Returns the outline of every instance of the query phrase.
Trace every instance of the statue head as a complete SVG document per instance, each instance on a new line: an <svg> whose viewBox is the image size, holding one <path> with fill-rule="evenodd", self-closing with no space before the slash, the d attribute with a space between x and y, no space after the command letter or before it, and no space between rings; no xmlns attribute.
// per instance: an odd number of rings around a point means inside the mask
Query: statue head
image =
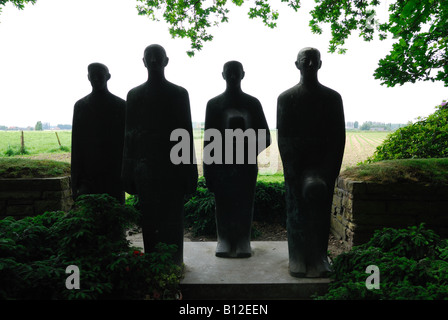
<svg viewBox="0 0 448 320"><path fill-rule="evenodd" d="M222 75L226 82L231 85L240 84L241 80L244 78L245 74L243 67L241 63L237 61L228 61L230 62L225 63L223 69Z"/></svg>
<svg viewBox="0 0 448 320"><path fill-rule="evenodd" d="M92 86L93 90L98 91L103 90L107 88L107 82L111 77L111 76L108 69L104 64L98 63L93 63L88 66L88 78Z"/></svg>
<svg viewBox="0 0 448 320"><path fill-rule="evenodd" d="M303 75L312 74L316 74L321 67L322 63L321 59L321 55L318 49L308 47L301 49L298 54L297 59L295 63L296 67L300 70Z"/></svg>
<svg viewBox="0 0 448 320"><path fill-rule="evenodd" d="M145 48L143 60L145 67L150 71L162 71L167 66L169 59L166 54L166 53L165 49L161 46L157 44L152 44Z"/></svg>

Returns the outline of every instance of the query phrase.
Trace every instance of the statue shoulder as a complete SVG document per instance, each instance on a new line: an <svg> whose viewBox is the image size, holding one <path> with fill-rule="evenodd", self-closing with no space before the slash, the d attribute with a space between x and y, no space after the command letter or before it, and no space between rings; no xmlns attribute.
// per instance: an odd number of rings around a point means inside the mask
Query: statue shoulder
<svg viewBox="0 0 448 320"><path fill-rule="evenodd" d="M135 87L128 91L128 92L127 96L130 97L134 96L139 94L145 90L145 84L141 84L141 85Z"/></svg>
<svg viewBox="0 0 448 320"><path fill-rule="evenodd" d="M223 93L222 93L208 100L207 104L207 108L215 108L221 105L225 98Z"/></svg>
<svg viewBox="0 0 448 320"><path fill-rule="evenodd" d="M281 93L278 97L278 102L281 103L282 103L295 98L298 94L298 87L297 85L295 86L290 88Z"/></svg>
<svg viewBox="0 0 448 320"><path fill-rule="evenodd" d="M342 100L342 98L340 94L335 90L325 86L322 86L322 88L325 94L326 95L331 98L334 99Z"/></svg>
<svg viewBox="0 0 448 320"><path fill-rule="evenodd" d="M125 100L118 96L111 93L110 92L109 99L111 99L113 101L114 105L121 106L119 107L124 106L125 106L126 102Z"/></svg>
<svg viewBox="0 0 448 320"><path fill-rule="evenodd" d="M250 103L251 103L258 106L258 105L262 105L261 104L258 98L256 98L256 97L246 93L243 93L244 100L245 99Z"/></svg>
<svg viewBox="0 0 448 320"><path fill-rule="evenodd" d="M75 102L74 108L75 110L83 108L83 107L89 103L90 98L90 94L89 94Z"/></svg>
<svg viewBox="0 0 448 320"><path fill-rule="evenodd" d="M183 87L179 85L169 82L168 83L167 87L170 89L168 90L178 95L188 97L189 95L188 90Z"/></svg>

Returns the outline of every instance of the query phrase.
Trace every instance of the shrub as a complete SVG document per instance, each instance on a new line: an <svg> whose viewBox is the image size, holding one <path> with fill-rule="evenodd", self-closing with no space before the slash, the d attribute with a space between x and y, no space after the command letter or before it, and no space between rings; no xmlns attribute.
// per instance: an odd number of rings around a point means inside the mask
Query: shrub
<svg viewBox="0 0 448 320"><path fill-rule="evenodd" d="M420 118L416 123L401 128L389 135L387 139L378 147L374 154L366 160L368 163L385 160L419 158L443 158L448 157L448 104L444 101L441 105L437 106L435 112L424 119Z"/></svg>
<svg viewBox="0 0 448 320"><path fill-rule="evenodd" d="M203 236L216 235L215 212L215 202L214 195L207 189L199 185L195 193L185 205L185 226L191 230L194 236L198 236L203 235Z"/></svg>
<svg viewBox="0 0 448 320"><path fill-rule="evenodd" d="M284 182L269 182L257 181L254 204L254 221L273 223L278 223L284 225L286 224L286 206Z"/></svg>
<svg viewBox="0 0 448 320"><path fill-rule="evenodd" d="M121 205L113 198L107 195L85 195L80 197L72 210L67 213L61 212L50 212L34 217L28 217L17 221L10 217L0 220L0 232L3 236L0 240L0 299L143 299L176 298L177 287L183 269L172 262L172 256L175 246L160 244L155 252L144 254L131 247L126 237L126 229L139 220L139 213L131 207ZM65 271L69 265L77 265L80 270L80 289L68 290L65 286L65 281L68 276Z"/></svg>
<svg viewBox="0 0 448 320"><path fill-rule="evenodd" d="M203 236L216 235L215 210L215 202L214 195L207 188L205 184L205 180L202 176L198 181L198 187L195 193L185 204L185 226L191 230L194 236ZM260 222L275 223L286 224L285 212L284 183L282 182L278 183L270 182L257 181L254 200L254 213L253 220Z"/></svg>
<svg viewBox="0 0 448 320"><path fill-rule="evenodd" d="M323 300L364 300L373 299L391 300L410 299L417 300L448 299L448 243L447 239L442 239L431 230L425 229L423 224L420 225L403 229L384 228L376 231L368 243L353 248L350 252L344 253L335 258L333 265L333 276L334 281L330 283L328 293L315 299ZM366 282L368 275L365 270L370 265L376 265L380 271L380 289L367 289Z"/></svg>

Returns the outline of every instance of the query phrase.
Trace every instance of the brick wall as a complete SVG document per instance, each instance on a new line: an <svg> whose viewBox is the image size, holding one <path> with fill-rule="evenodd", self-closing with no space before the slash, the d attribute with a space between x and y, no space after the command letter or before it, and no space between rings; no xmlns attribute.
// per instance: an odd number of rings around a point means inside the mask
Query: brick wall
<svg viewBox="0 0 448 320"><path fill-rule="evenodd" d="M23 179L0 179L0 219L9 216L13 216L19 218L41 214L47 211L55 211L59 210L68 211L71 207L73 203L71 195L70 177L66 176L67 177L49 178Z"/></svg>
<svg viewBox="0 0 448 320"><path fill-rule="evenodd" d="M425 222L427 227L444 237L448 236L448 186L434 186L414 184L382 184L378 183L353 181L339 177L334 194L331 218L331 231L335 236L351 245L356 245L367 242L373 234L374 230L386 227L403 228Z"/></svg>

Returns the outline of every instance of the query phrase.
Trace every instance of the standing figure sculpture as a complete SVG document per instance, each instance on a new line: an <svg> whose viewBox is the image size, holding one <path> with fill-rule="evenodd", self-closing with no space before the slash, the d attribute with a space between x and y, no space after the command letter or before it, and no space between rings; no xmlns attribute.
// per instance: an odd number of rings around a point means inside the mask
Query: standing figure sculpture
<svg viewBox="0 0 448 320"><path fill-rule="evenodd" d="M298 277L325 277L331 271L327 256L328 241L330 225L330 215L335 182L340 170L345 146L345 125L343 103L340 95L335 91L320 84L318 80L318 72L322 64L319 50L312 48L304 48L299 53L295 63L301 74L300 82L295 86L281 94L278 98L277 121L279 149L284 169L286 193L288 245L289 255L289 271L291 275Z"/></svg>
<svg viewBox="0 0 448 320"><path fill-rule="evenodd" d="M241 88L241 81L245 75L242 64L235 60L225 63L222 74L227 84L225 92L210 100L207 105L205 123L204 152L204 175L208 189L214 193L217 235L217 246L215 254L219 257L250 257L252 253L250 242L251 228L253 215L254 197L258 170L257 161L257 155L270 145L270 133L261 104L257 99L243 92ZM206 136L214 130L224 143L219 143L213 158L218 161L209 161L206 150L213 143Z"/></svg>
<svg viewBox="0 0 448 320"><path fill-rule="evenodd" d="M126 192L130 194L138 195L142 214L142 233L145 252L153 252L158 242L177 246L177 250L174 256L174 262L179 265L183 264L184 212L184 195L193 193L196 189L198 175L196 162L193 160L194 154L193 137L189 97L187 90L168 81L164 72L169 60L163 47L155 44L145 48L143 61L148 73L148 78L146 82L130 90L127 96L125 140L124 155L122 176ZM170 151L175 144L170 138L172 132L177 129L185 129L189 135L191 151L189 163L173 164L170 158Z"/></svg>
<svg viewBox="0 0 448 320"><path fill-rule="evenodd" d="M71 172L72 193L74 200L81 194L95 194L106 193L116 198L120 203L124 203L125 195L121 180L122 156L123 152L126 102L108 91L107 82L111 77L108 69L104 64L93 63L88 66L88 78L92 86L92 93L76 102L74 109L72 131Z"/></svg>

